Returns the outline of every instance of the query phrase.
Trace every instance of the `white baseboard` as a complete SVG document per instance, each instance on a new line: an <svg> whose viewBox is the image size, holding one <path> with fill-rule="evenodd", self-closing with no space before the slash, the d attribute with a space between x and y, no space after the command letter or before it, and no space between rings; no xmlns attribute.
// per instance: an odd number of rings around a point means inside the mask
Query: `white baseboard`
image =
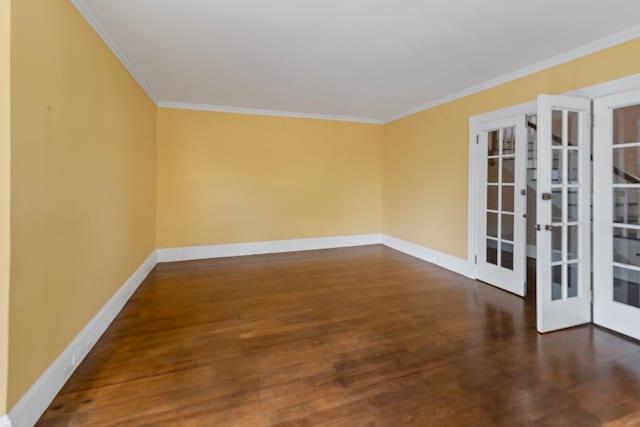
<svg viewBox="0 0 640 427"><path fill-rule="evenodd" d="M8 417L9 424L3 424L3 418L0 418L0 427L32 427L46 409L80 363L119 313L134 292L144 280L156 264L156 251L154 251L140 266L122 286L38 379L11 410Z"/></svg>
<svg viewBox="0 0 640 427"><path fill-rule="evenodd" d="M170 262L252 255L301 251L381 244L415 257L468 277L474 277L473 266L466 260L459 258L390 236L382 234L367 234L359 235L301 239L243 243L157 249L157 262Z"/></svg>
<svg viewBox="0 0 640 427"><path fill-rule="evenodd" d="M387 235L383 235L383 244L391 248L417 258L439 266L446 269L470 278L475 278L473 264L467 260L450 255L403 240Z"/></svg>
<svg viewBox="0 0 640 427"><path fill-rule="evenodd" d="M192 260L227 257L302 251L381 244L383 239L381 234L366 234L360 235L314 238L258 242L226 244L157 249L157 262L168 262Z"/></svg>
<svg viewBox="0 0 640 427"><path fill-rule="evenodd" d="M158 262L166 262L247 255L288 252L382 244L396 250L468 277L473 277L473 266L468 261L412 243L383 234L359 235L260 242L160 249L152 253L74 339L60 355L38 379L11 410L8 416L0 417L0 427L32 427L43 413L74 371L119 313L125 304Z"/></svg>

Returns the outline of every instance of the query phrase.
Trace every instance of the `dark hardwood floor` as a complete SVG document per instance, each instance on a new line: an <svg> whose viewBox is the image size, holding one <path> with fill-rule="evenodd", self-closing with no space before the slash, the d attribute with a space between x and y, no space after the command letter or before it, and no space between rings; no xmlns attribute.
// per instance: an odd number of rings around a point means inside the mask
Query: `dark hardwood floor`
<svg viewBox="0 0 640 427"><path fill-rule="evenodd" d="M553 426L640 425L640 345L590 325L544 335L535 332L535 304L378 245L366 247L164 264L157 266L69 381L39 422L40 426L80 425L95 426L394 426Z"/></svg>

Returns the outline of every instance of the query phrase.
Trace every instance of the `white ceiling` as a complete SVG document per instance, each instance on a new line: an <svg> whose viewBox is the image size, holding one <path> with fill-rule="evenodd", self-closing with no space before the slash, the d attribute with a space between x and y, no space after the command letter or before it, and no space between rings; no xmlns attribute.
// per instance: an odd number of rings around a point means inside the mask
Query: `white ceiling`
<svg viewBox="0 0 640 427"><path fill-rule="evenodd" d="M488 0L80 0L72 0L158 104L181 103L206 105L213 109L271 110L383 121L414 111L464 90L502 76L506 79L639 35L638 24L640 2L636 0ZM565 56L553 58L579 48Z"/></svg>

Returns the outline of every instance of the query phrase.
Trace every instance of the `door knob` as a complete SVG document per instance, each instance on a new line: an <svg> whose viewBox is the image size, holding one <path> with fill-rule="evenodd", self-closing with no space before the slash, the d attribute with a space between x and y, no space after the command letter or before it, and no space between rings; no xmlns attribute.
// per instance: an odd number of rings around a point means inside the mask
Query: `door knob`
<svg viewBox="0 0 640 427"><path fill-rule="evenodd" d="M554 226L552 225L545 225L545 230L550 231L552 231L554 228Z"/></svg>

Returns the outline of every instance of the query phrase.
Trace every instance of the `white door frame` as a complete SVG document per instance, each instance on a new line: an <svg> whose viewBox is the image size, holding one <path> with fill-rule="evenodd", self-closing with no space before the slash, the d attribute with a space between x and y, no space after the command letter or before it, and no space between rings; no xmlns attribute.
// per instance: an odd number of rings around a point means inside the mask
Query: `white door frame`
<svg viewBox="0 0 640 427"><path fill-rule="evenodd" d="M469 172L468 179L468 241L467 262L469 266L468 271L472 272L473 278L477 278L477 270L475 262L475 257L478 252L476 241L478 223L476 214L478 206L477 196L475 190L475 177L477 172L476 168L479 154L476 148L476 137L481 130L482 124L522 114L532 115L537 113L537 100L532 100L528 102L469 117L469 132L468 147L469 151L468 168ZM635 89L640 89L640 73L564 93L562 95L588 98L592 99Z"/></svg>

